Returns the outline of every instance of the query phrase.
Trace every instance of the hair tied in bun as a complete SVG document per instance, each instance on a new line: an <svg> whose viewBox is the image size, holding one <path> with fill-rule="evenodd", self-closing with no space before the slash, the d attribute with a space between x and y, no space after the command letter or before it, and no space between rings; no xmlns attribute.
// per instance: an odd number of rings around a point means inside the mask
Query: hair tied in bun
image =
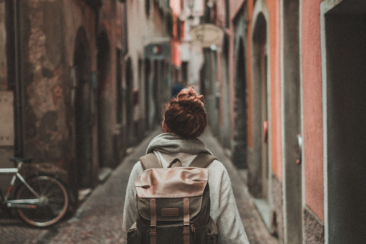
<svg viewBox="0 0 366 244"><path fill-rule="evenodd" d="M197 137L203 133L205 128L207 125L207 117L206 112L204 108L204 100L203 95L199 95L197 91L192 86L181 90L176 98L172 98L170 102L165 106L164 119L164 124L168 127L170 132L174 133L184 138L193 138Z"/></svg>

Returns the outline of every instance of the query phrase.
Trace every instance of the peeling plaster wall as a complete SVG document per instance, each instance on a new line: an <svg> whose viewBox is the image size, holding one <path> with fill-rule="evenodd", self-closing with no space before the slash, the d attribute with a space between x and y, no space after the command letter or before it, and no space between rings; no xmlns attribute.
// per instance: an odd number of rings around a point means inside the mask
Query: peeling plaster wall
<svg viewBox="0 0 366 244"><path fill-rule="evenodd" d="M25 155L34 157L38 162L57 162L62 164L64 154L63 150L67 143L68 137L67 127L65 118L66 112L66 108L64 98L64 91L67 90L66 83L66 68L64 62L64 46L61 37L63 34L62 21L63 19L62 12L58 10L62 7L62 1L32 0L26 2L22 2L21 10L23 18L21 23L23 28L21 32L28 37L22 39L22 47L24 58L22 61L24 63L22 72L23 82L25 89ZM26 28L26 21L29 28Z"/></svg>
<svg viewBox="0 0 366 244"><path fill-rule="evenodd" d="M75 155L72 131L74 120L70 98L69 76L69 69L73 64L73 58L76 34L80 26L84 26L90 39L89 46L93 48L95 44L92 40L94 36L94 12L81 0L72 1L68 0L31 0L20 2L21 48L21 80L25 90L24 99L24 141L25 149L24 156L34 157L34 161L42 164L51 170L67 170ZM95 58L91 58L91 69L95 68Z"/></svg>

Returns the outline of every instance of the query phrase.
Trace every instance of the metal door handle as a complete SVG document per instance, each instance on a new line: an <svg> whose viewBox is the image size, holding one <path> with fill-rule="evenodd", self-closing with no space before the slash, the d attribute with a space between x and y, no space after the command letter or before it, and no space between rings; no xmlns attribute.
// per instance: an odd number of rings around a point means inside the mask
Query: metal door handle
<svg viewBox="0 0 366 244"><path fill-rule="evenodd" d="M302 154L303 140L301 134L298 134L297 137L299 149L299 159L295 162L298 164L302 163L301 162Z"/></svg>

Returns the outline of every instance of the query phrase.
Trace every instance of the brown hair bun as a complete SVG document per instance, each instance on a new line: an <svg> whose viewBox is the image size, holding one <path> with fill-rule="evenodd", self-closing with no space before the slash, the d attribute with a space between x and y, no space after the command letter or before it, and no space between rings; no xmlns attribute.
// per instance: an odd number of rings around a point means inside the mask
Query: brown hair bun
<svg viewBox="0 0 366 244"><path fill-rule="evenodd" d="M203 95L199 95L197 91L192 87L188 87L180 91L176 98L172 98L169 103L165 105L164 121L170 132L177 134L181 137L189 139L198 137L203 133L205 128L207 125L207 117L206 112L204 108L204 100Z"/></svg>

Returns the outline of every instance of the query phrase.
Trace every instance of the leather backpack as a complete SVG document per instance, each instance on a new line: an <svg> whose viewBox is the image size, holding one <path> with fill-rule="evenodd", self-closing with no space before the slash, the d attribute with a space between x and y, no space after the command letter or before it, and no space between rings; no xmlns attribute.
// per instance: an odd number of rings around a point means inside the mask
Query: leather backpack
<svg viewBox="0 0 366 244"><path fill-rule="evenodd" d="M163 168L154 154L151 153L139 158L144 170L135 183L137 207L137 212L136 221L127 233L127 243L165 244L214 244L218 243L218 232L217 227L210 215L210 195L208 181L208 170L206 167L216 158L209 154L201 153L190 163L189 167L171 167L178 159L173 160L168 168Z"/></svg>

